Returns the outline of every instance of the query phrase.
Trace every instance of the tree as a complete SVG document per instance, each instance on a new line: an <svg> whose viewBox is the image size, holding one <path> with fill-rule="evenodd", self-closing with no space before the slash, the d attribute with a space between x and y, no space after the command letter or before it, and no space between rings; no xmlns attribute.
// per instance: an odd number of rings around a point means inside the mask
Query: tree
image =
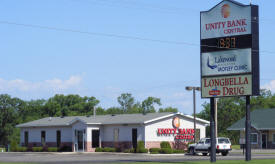
<svg viewBox="0 0 275 164"><path fill-rule="evenodd" d="M218 105L218 136L222 136L229 137L234 144L238 144L239 134L240 136L239 131L227 131L226 129L233 124L245 116L245 107L246 103L244 98L242 97L231 97L227 98L219 98ZM253 97L251 99L251 111L258 109L274 108L275 106L275 95L273 94L269 91L265 90L261 90L261 92L259 96ZM198 112L197 117L207 120L210 120L210 103L206 103L202 105L204 109L199 113ZM208 135L209 137L210 133L209 127L207 129L207 137Z"/></svg>
<svg viewBox="0 0 275 164"><path fill-rule="evenodd" d="M178 111L178 109L176 108L171 107L167 107L165 108L160 108L158 112L160 113L164 112L168 112L177 113Z"/></svg>
<svg viewBox="0 0 275 164"><path fill-rule="evenodd" d="M156 111L154 107L155 104L160 105L161 105L160 99L158 98L153 97L149 97L143 101L142 104L143 114L149 113L153 113L156 112Z"/></svg>
<svg viewBox="0 0 275 164"><path fill-rule="evenodd" d="M18 111L22 110L23 107L24 109L25 103L25 102L17 98L11 98L9 95L5 94L1 94L0 97L0 145L5 145L8 143L10 143L11 139L14 138L13 134L15 125L18 124L18 117L20 117L20 115L18 115Z"/></svg>
<svg viewBox="0 0 275 164"><path fill-rule="evenodd" d="M111 107L106 110L106 114L122 114L124 112L121 108L115 107Z"/></svg>
<svg viewBox="0 0 275 164"><path fill-rule="evenodd" d="M130 112L133 107L135 103L135 101L133 97L132 98L132 94L128 93L122 93L117 99L118 103L120 104L121 108L122 109L124 113L126 113Z"/></svg>

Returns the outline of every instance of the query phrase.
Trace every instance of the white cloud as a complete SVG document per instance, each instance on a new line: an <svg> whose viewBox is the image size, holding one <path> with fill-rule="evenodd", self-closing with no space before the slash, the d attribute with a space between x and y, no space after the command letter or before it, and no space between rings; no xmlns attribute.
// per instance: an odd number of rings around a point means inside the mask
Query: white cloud
<svg viewBox="0 0 275 164"><path fill-rule="evenodd" d="M271 80L269 83L262 86L263 89L267 89L273 91L271 92L275 92L275 80Z"/></svg>
<svg viewBox="0 0 275 164"><path fill-rule="evenodd" d="M74 76L70 76L69 79L64 80L56 78L39 82L34 82L21 79L8 80L2 79L0 77L0 91L3 92L17 91L26 92L40 91L44 90L51 91L63 91L69 89L78 87L81 83L82 81L82 77L77 75L72 75Z"/></svg>

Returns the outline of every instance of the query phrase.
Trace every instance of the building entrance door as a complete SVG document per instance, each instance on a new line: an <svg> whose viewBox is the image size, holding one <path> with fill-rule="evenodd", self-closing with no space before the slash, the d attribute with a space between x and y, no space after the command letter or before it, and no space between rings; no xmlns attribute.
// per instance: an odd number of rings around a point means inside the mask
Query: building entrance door
<svg viewBox="0 0 275 164"><path fill-rule="evenodd" d="M263 133L262 136L262 149L266 149L267 147L267 134Z"/></svg>
<svg viewBox="0 0 275 164"><path fill-rule="evenodd" d="M84 149L84 143L83 136L84 138L83 131L77 131L77 146L78 150L77 148L78 151L83 151Z"/></svg>
<svg viewBox="0 0 275 164"><path fill-rule="evenodd" d="M99 141L100 143L99 139L100 135L100 131L98 130L92 130L92 148L96 148L99 147Z"/></svg>

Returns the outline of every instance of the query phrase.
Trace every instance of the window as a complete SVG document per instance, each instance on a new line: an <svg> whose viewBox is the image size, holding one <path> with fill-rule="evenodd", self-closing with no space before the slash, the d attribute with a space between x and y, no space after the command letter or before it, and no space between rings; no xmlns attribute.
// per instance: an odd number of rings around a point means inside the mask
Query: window
<svg viewBox="0 0 275 164"><path fill-rule="evenodd" d="M60 147L61 139L61 131L59 130L57 131L56 132L56 143L57 147Z"/></svg>
<svg viewBox="0 0 275 164"><path fill-rule="evenodd" d="M120 129L116 128L114 130L114 142L118 142L119 140L119 130Z"/></svg>
<svg viewBox="0 0 275 164"><path fill-rule="evenodd" d="M218 141L218 143L223 144L225 143L226 144L230 143L229 139L225 138L219 138Z"/></svg>
<svg viewBox="0 0 275 164"><path fill-rule="evenodd" d="M29 139L28 135L29 137L28 132L29 131L25 131L24 134L24 146L28 147L26 146L28 146L28 139L29 141L28 137Z"/></svg>
<svg viewBox="0 0 275 164"><path fill-rule="evenodd" d="M44 146L46 142L46 132L45 131L41 131L41 144Z"/></svg>
<svg viewBox="0 0 275 164"><path fill-rule="evenodd" d="M199 141L198 144L204 144L204 141L206 140L203 139Z"/></svg>
<svg viewBox="0 0 275 164"><path fill-rule="evenodd" d="M252 144L257 144L258 142L258 134L256 133L251 133L250 138L251 145Z"/></svg>
<svg viewBox="0 0 275 164"><path fill-rule="evenodd" d="M272 138L272 143L275 144L275 133L273 133Z"/></svg>
<svg viewBox="0 0 275 164"><path fill-rule="evenodd" d="M206 139L205 145L206 144L210 144L211 140L210 139Z"/></svg>

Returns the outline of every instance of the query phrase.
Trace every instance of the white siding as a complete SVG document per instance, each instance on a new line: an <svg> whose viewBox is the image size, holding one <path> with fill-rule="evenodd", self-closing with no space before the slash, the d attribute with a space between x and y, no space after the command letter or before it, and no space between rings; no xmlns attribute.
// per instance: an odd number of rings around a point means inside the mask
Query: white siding
<svg viewBox="0 0 275 164"><path fill-rule="evenodd" d="M174 139L175 135L170 134L172 135L166 134L168 135L162 135L158 136L157 133L158 128L173 128L172 122L173 118L174 117L169 117L171 118L168 118L158 121L148 124L145 127L145 135L146 133L145 140L146 142L151 141L174 141ZM184 117L178 116L180 119L180 127L178 128L185 129L193 129L194 127L194 123L192 119ZM200 138L204 138L205 136L206 131L205 130L205 125L200 123L197 120L196 125L196 129L200 129Z"/></svg>
<svg viewBox="0 0 275 164"><path fill-rule="evenodd" d="M56 142L56 131L59 130L61 131L61 142L72 142L72 135L71 131L72 131L71 127L37 127L33 128L21 128L20 133L20 143L24 143L24 132L27 131L28 131L29 135L29 143L34 142L41 142L41 131L45 131L46 133L46 142Z"/></svg>
<svg viewBox="0 0 275 164"><path fill-rule="evenodd" d="M138 132L137 140L144 140L144 126L142 125L129 125L125 126L119 125L105 125L103 128L103 141L113 141L114 139L114 129L117 128L119 129L119 141L132 141L132 130L133 128L137 128L137 134Z"/></svg>

